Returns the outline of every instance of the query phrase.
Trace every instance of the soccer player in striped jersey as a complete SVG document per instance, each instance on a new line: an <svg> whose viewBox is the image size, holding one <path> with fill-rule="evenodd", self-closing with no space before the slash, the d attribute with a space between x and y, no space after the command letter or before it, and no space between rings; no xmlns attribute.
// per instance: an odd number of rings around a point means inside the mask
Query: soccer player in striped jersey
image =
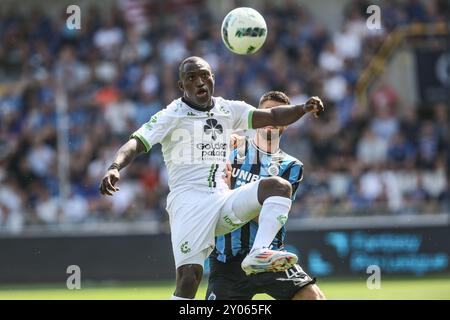
<svg viewBox="0 0 450 320"><path fill-rule="evenodd" d="M306 274L298 264L285 271L274 273L263 273L247 276L241 269L240 264L252 247L258 228L257 219L254 219L240 228L230 233L216 237L216 246L209 258L211 270L206 298L211 300L218 299L232 299L249 300L257 293L266 293L277 299L325 299L324 295L315 283L315 279ZM231 154L230 165L225 173L225 179L232 190L241 186L264 177L278 176L290 182L292 186L292 200L294 200L299 184L303 177L303 165L301 161L285 153L279 148L280 136L286 127L276 127L270 126L256 130L255 138L232 135L232 144L234 148ZM260 100L259 108L264 109L290 103L289 99L284 93L277 91L271 91L264 94ZM272 243L272 250L283 250L286 231L284 224Z"/></svg>

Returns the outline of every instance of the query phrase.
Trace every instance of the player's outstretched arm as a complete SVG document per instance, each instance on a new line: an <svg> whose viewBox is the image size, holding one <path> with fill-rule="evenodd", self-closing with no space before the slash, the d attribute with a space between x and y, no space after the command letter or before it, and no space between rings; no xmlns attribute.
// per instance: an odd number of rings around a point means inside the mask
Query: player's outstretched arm
<svg viewBox="0 0 450 320"><path fill-rule="evenodd" d="M257 109L253 112L252 121L252 128L259 128L267 126L286 126L293 123L299 119L304 115L311 112L317 117L321 113L324 111L324 107L323 103L319 97L316 96L309 98L305 104L297 105L289 105L279 106L267 109Z"/></svg>
<svg viewBox="0 0 450 320"><path fill-rule="evenodd" d="M138 139L132 138L121 147L117 152L113 164L109 168L102 180L99 188L101 195L113 195L113 191L114 193L120 189L114 185L120 180L120 175L119 170L127 166L136 156L145 151L145 147L143 143Z"/></svg>

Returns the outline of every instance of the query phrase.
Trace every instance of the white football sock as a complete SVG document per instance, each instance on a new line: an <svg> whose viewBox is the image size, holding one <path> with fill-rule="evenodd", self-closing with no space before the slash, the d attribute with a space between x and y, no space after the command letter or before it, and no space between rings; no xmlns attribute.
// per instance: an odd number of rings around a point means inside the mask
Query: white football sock
<svg viewBox="0 0 450 320"><path fill-rule="evenodd" d="M196 300L194 299L180 297L173 295L172 294L171 300Z"/></svg>
<svg viewBox="0 0 450 320"><path fill-rule="evenodd" d="M264 202L260 212L258 224L259 224L252 250L270 246L270 245L279 231L286 221L292 202L289 198L278 196L270 196Z"/></svg>

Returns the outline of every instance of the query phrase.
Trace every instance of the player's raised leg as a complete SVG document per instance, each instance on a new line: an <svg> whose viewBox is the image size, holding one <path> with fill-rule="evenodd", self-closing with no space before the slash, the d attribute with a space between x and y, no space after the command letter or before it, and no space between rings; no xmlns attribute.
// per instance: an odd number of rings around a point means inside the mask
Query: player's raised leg
<svg viewBox="0 0 450 320"><path fill-rule="evenodd" d="M262 209L259 216L259 229L254 242L252 249L259 248L268 247L271 243L280 229L287 220L292 201L291 202L292 187L289 182L279 177L272 177L270 178L261 180L261 181L258 187L258 200L262 205Z"/></svg>
<svg viewBox="0 0 450 320"><path fill-rule="evenodd" d="M261 180L258 189L258 200L262 205L258 221L259 226L252 249L247 257L243 260L241 265L243 270L248 274L270 271L277 272L285 270L291 267L296 263L298 259L296 255L290 252L282 251L270 250L269 247L278 232L285 223L288 217L292 202L291 200L292 188L289 182L279 177L273 177Z"/></svg>
<svg viewBox="0 0 450 320"><path fill-rule="evenodd" d="M249 254L242 263L243 270L248 274L263 272L276 272L283 271L291 267L298 261L297 255L283 251L270 250L269 247L278 232L287 220L289 211L291 206L291 198L292 188L289 182L279 177L270 177L246 185L232 191L232 195L228 200L223 209L223 213L219 221L219 226L216 230L217 235L225 233L226 223L231 226L230 228L237 228L256 217L259 213L258 221L259 225L255 240L252 249ZM232 229L226 230L231 233Z"/></svg>

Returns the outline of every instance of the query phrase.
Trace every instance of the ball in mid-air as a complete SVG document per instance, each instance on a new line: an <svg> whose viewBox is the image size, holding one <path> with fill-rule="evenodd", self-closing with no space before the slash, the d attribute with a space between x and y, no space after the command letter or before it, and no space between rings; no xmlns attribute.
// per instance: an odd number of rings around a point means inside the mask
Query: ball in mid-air
<svg viewBox="0 0 450 320"><path fill-rule="evenodd" d="M229 50L237 54L252 54L256 52L261 48L265 41L267 36L267 25L262 15L254 9L246 7L242 7L231 10L225 17L222 23L221 32L223 42Z"/></svg>

